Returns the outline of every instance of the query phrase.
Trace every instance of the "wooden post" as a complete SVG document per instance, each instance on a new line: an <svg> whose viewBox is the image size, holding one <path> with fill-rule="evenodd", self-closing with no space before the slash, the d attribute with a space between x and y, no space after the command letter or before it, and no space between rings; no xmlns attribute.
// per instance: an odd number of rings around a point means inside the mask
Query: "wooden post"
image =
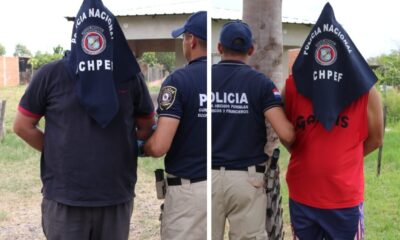
<svg viewBox="0 0 400 240"><path fill-rule="evenodd" d="M5 134L5 115L6 101L4 100L0 102L0 140L2 140Z"/></svg>
<svg viewBox="0 0 400 240"><path fill-rule="evenodd" d="M383 144L380 148L379 146L378 156L377 167L377 175L378 177L380 176L381 168L382 156L383 148ZM386 125L387 111L387 106L385 105L383 109L384 119L384 132L385 130Z"/></svg>

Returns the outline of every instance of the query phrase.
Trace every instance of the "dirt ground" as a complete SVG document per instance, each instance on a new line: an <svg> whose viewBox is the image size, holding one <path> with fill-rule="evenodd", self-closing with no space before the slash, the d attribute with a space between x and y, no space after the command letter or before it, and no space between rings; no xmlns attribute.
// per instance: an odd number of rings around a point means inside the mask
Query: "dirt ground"
<svg viewBox="0 0 400 240"><path fill-rule="evenodd" d="M38 189L32 194L28 194L21 198L21 194L12 193L6 194L8 196L1 196L2 199L6 199L8 201L0 200L0 217L2 221L0 221L0 240L45 240L41 226L41 214L40 210L41 198L40 189ZM130 240L156 240L160 239L159 234L159 207L162 201L156 199L155 187L154 186L153 177L138 170L138 182L136 186L136 196L134 204L134 209L130 229ZM6 213L4 216L1 213Z"/></svg>

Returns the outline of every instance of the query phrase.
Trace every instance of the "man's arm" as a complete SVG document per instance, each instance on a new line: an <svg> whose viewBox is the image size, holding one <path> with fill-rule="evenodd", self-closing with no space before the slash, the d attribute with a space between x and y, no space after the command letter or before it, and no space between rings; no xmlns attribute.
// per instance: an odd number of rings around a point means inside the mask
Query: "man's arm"
<svg viewBox="0 0 400 240"><path fill-rule="evenodd" d="M281 143L289 150L291 145L292 145L295 140L295 133L293 125L290 122L287 118L282 108L283 107L273 107L264 112L264 114L265 118L269 121L280 139Z"/></svg>
<svg viewBox="0 0 400 240"><path fill-rule="evenodd" d="M136 120L137 130L137 138L140 140L146 140L152 135L153 131L153 126L155 125L154 114L154 113L150 115L152 116L140 117L138 117L134 120Z"/></svg>
<svg viewBox="0 0 400 240"><path fill-rule="evenodd" d="M369 92L367 112L368 118L368 136L364 143L364 157L370 153L382 145L383 143L384 126L382 105L380 95L378 91L373 87Z"/></svg>
<svg viewBox="0 0 400 240"><path fill-rule="evenodd" d="M283 105L285 105L285 98L286 92L285 94L286 90L286 86L284 86L281 91L281 96Z"/></svg>
<svg viewBox="0 0 400 240"><path fill-rule="evenodd" d="M175 118L169 117L165 117L161 116L158 120L156 129L152 136L148 140L144 146L144 152L148 155L154 157L160 157L167 153L171 145L177 129L179 125L180 120Z"/></svg>
<svg viewBox="0 0 400 240"><path fill-rule="evenodd" d="M37 150L41 152L43 148L44 139L44 135L43 131L38 128L37 126L40 120L40 118L35 118L29 117L25 115L18 111L16 117L14 121L13 129L15 133L32 147Z"/></svg>

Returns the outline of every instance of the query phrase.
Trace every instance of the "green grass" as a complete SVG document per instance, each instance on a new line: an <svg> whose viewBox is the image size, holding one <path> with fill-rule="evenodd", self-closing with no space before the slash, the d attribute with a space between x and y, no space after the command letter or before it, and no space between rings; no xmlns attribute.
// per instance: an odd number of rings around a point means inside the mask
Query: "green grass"
<svg viewBox="0 0 400 240"><path fill-rule="evenodd" d="M159 93L161 87L159 86L152 86L148 85L149 92L154 93Z"/></svg>

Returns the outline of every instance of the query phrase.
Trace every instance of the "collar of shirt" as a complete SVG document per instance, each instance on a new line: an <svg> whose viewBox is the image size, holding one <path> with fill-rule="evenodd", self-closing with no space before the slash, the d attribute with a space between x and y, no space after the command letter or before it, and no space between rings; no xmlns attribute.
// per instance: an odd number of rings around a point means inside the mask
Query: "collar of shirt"
<svg viewBox="0 0 400 240"><path fill-rule="evenodd" d="M247 65L243 62L238 60L222 60L217 64L224 65Z"/></svg>
<svg viewBox="0 0 400 240"><path fill-rule="evenodd" d="M201 57L194 59L189 62L189 65L197 62L206 62L207 60L207 56L201 56Z"/></svg>

